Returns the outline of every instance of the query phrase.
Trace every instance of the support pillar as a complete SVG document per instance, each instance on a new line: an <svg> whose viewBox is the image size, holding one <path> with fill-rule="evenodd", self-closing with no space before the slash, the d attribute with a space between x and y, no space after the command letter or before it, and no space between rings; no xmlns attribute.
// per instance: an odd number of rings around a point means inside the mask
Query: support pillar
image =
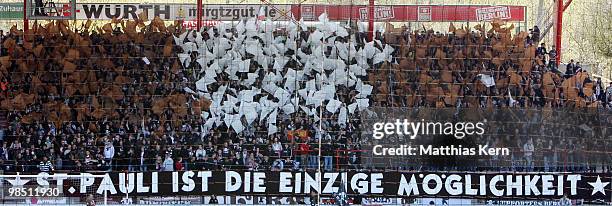
<svg viewBox="0 0 612 206"><path fill-rule="evenodd" d="M202 0L197 0L197 13L196 11L197 18L196 22L196 27L198 31L201 29L202 25Z"/></svg>
<svg viewBox="0 0 612 206"><path fill-rule="evenodd" d="M29 28L29 24L27 16L28 16L27 13L28 8L27 5L28 0L24 0L23 7L23 28L24 34L28 32Z"/></svg>
<svg viewBox="0 0 612 206"><path fill-rule="evenodd" d="M556 28L555 37L555 47L557 56L556 60L556 64L559 65L560 63L562 53L561 53L562 33L563 13L565 8L563 0L557 0L557 7L556 5L557 11L556 25L555 30Z"/></svg>
<svg viewBox="0 0 612 206"><path fill-rule="evenodd" d="M374 0L369 0L368 11L368 37L370 41L374 40L374 9L375 5Z"/></svg>

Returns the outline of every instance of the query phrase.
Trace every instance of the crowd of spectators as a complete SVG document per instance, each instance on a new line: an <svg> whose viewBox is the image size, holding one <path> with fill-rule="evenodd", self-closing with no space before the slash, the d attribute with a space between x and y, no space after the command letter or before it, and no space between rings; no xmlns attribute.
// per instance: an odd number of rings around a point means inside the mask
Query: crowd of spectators
<svg viewBox="0 0 612 206"><path fill-rule="evenodd" d="M293 116L279 116L278 133L267 137L267 128L256 122L238 135L224 125L204 135L201 126L205 120L200 114L207 103L199 99L193 99L183 88L194 85L196 80L190 68L183 68L175 54L181 48L173 45L173 38L184 32L173 26L167 27L154 21L137 32L134 27L137 22L129 22L127 27L112 27L108 25L91 32L70 31L64 22L59 21L53 24L37 25L28 33L15 29L2 36L3 53L0 62L0 77L8 82L8 94L0 98L1 106L1 134L0 163L4 172L37 172L45 170L68 171L165 171L203 169L236 169L265 170L316 169L318 165L315 135L325 137L325 168L332 170L332 156L337 156L335 149L353 149L359 145L350 144L355 126L351 123L342 132L335 121L330 120L320 124L331 132L320 133L302 111L298 112ZM342 164L333 159L334 166ZM204 39L208 38L208 34L203 32Z"/></svg>
<svg viewBox="0 0 612 206"><path fill-rule="evenodd" d="M433 32L433 30L414 32L410 32L400 28L401 36L392 34L380 35L382 42L400 46L393 54L399 64L382 63L378 65L380 72L369 74L369 80L376 83L374 106L405 107L487 107L491 108L510 107L572 107L612 107L612 83L605 86L600 78L593 78L578 62L570 61L564 72L560 71L556 61L557 57L555 46L549 47L544 43L539 43L539 33L537 27L529 33L523 31L511 36L513 26L506 26L500 22L493 22L490 30L486 31L479 24L472 30L468 28L457 29L452 25L448 33Z"/></svg>
<svg viewBox="0 0 612 206"><path fill-rule="evenodd" d="M557 109L562 108L569 112L582 112L589 109L608 111L612 108L612 81L605 85L601 78L595 78L578 62L571 60L562 68L557 63L557 54L554 46L549 47L544 43L540 43L540 31L536 26L528 32L522 32L512 35L513 25L506 25L502 22L494 21L487 32L480 24L472 28L456 28L452 23L447 34L430 30L422 30L414 33L401 28L394 34L377 35L381 42L399 46L393 55L397 63L384 62L374 66L378 72L369 73L368 79L375 86L373 101L374 106L398 108L406 107L411 108L483 108L501 110L506 108L539 110L553 108ZM579 127L566 124L558 125L542 122L547 128L548 133L542 131L527 133L522 128L520 133L498 131L505 125L501 124L486 131L496 131L473 140L477 142L487 142L489 146L496 145L511 148L512 154L505 157L496 156L479 158L478 168L467 165L449 164L446 170L472 170L476 169L520 171L612 171L609 165L609 140L610 130L608 121L603 117L599 138L584 139L591 131L566 132ZM403 161L393 165L413 170L428 169L417 157L414 161ZM530 123L525 121L523 125L506 124L517 130ZM570 120L583 123L588 119L581 121ZM386 30L395 30L392 26ZM489 126L496 123L488 122Z"/></svg>
<svg viewBox="0 0 612 206"><path fill-rule="evenodd" d="M193 98L183 88L193 86L196 80L193 70L182 66L175 54L181 50L173 44L174 37L185 31L179 27L167 26L155 21L148 25L137 22L116 22L95 30L87 24L72 32L63 20L44 25L36 25L26 33L13 27L7 34L0 30L0 90L0 164L4 173L18 172L29 173L44 171L167 171L203 169L294 170L316 170L320 161L324 170L361 169L358 114L341 129L335 115L328 115L320 124L299 110L294 116L279 116L278 132L268 137L266 127L256 122L239 134L231 132L230 128L222 126L207 134L203 133L201 126L206 120L199 114L207 109L205 100ZM612 106L612 84L605 88L601 80L592 79L577 61L569 64L565 73L560 72L555 62L556 54L544 44L537 48L539 37L525 33L510 36L511 28L503 28L499 25L489 32L479 29L454 29L446 34L430 31L406 32L395 34L376 35L378 40L395 46L394 62L382 62L371 67L367 81L375 87L371 105L381 107L599 107ZM487 86L482 83L480 73L494 77L495 85ZM322 138L321 160L319 160L318 138ZM341 88L337 91L344 94L355 93ZM207 32L201 32L204 39L209 38ZM356 32L355 36L366 36Z"/></svg>
<svg viewBox="0 0 612 206"><path fill-rule="evenodd" d="M427 146L431 145L435 148L451 145L461 145L465 148L479 148L486 145L488 149L494 148L496 153L489 153L489 155L471 156L458 155L444 156L412 156L408 158L401 156L388 156L383 159L375 156L367 157L363 166L369 169L397 168L401 170L414 171L468 171L561 172L612 172L612 157L609 152L612 148L610 124L606 122L611 116L600 114L601 110L587 111L560 109L543 112L537 108L520 108L520 109L467 110L466 114L462 114L460 121L469 122L475 121L469 116L476 116L480 119L486 119L483 135L467 136L459 140L452 136L448 137L440 135L420 135L417 139L409 141L398 140L380 141L373 143L389 147L406 144L416 146L423 145ZM454 112L456 109L420 108L419 112L434 116L442 116L449 112ZM422 115L416 113L412 115L404 115L411 119L422 119ZM498 148L509 148L508 154L503 154ZM453 120L437 119L432 122L449 122Z"/></svg>

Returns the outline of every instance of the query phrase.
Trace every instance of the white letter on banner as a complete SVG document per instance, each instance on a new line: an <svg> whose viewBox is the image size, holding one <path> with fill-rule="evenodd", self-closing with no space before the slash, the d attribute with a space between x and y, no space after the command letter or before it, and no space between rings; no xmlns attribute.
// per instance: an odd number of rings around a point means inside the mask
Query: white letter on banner
<svg viewBox="0 0 612 206"><path fill-rule="evenodd" d="M87 193L87 188L88 186L92 186L94 183L95 179L92 174L88 173L81 173L80 188L80 193Z"/></svg>
<svg viewBox="0 0 612 206"><path fill-rule="evenodd" d="M291 185L292 177L292 173L290 172L280 172L279 177L280 177L279 184L279 192L282 193L291 193L292 191Z"/></svg>
<svg viewBox="0 0 612 206"><path fill-rule="evenodd" d="M253 174L254 177L253 184L254 182L253 191L254 192L262 193L265 192L266 188L264 183L265 181L266 174L262 172L256 172L254 173Z"/></svg>
<svg viewBox="0 0 612 206"><path fill-rule="evenodd" d="M202 178L201 182L202 184L202 190L200 191L204 192L208 191L208 179L213 176L211 171L199 171L197 176Z"/></svg>
<svg viewBox="0 0 612 206"><path fill-rule="evenodd" d="M186 192L192 192L195 187L195 183L193 179L191 178L196 174L192 171L187 171L183 173L182 178L183 182L187 185L183 185L181 189Z"/></svg>
<svg viewBox="0 0 612 206"><path fill-rule="evenodd" d="M225 174L225 181L226 179L225 190L226 192L230 192L237 191L240 187L242 183L242 180L240 174L236 172L232 171L226 171Z"/></svg>

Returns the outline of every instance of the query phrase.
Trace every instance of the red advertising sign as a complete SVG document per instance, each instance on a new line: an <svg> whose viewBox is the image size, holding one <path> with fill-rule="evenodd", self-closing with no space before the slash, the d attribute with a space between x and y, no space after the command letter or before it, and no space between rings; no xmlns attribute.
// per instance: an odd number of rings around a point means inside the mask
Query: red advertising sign
<svg viewBox="0 0 612 206"><path fill-rule="evenodd" d="M495 6L493 7L487 7L476 9L477 17L478 21L487 21L491 20L495 18L506 19L510 19L511 17L510 9L506 6Z"/></svg>
<svg viewBox="0 0 612 206"><path fill-rule="evenodd" d="M419 6L418 9L418 17L417 21L431 21L432 14L432 10L431 6Z"/></svg>
<svg viewBox="0 0 612 206"><path fill-rule="evenodd" d="M394 22L415 21L448 22L465 22L490 21L495 18L500 18L509 21L525 21L525 16L526 8L523 6L501 6L479 5L377 5L375 8L375 21L390 21ZM363 5L292 5L291 10L295 17L302 17L307 21L316 21L318 16L326 11L331 21L338 20L359 19L363 20L367 19L367 6Z"/></svg>
<svg viewBox="0 0 612 206"><path fill-rule="evenodd" d="M392 7L393 6L375 6L374 12L374 16L375 20L386 20L393 19L394 17L394 11ZM368 11L366 7L362 7L364 8L359 8L360 20L364 20L368 19Z"/></svg>
<svg viewBox="0 0 612 206"><path fill-rule="evenodd" d="M188 20L184 20L182 24L183 27L189 29L196 29L197 27L197 21ZM211 26L215 26L220 23L220 21L212 20L205 20L207 21L202 21L202 25L205 26L209 27Z"/></svg>

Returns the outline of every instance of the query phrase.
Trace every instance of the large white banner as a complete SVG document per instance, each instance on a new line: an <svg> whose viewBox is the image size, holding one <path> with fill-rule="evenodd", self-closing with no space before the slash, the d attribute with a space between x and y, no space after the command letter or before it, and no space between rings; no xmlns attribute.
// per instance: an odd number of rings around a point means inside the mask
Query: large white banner
<svg viewBox="0 0 612 206"><path fill-rule="evenodd" d="M195 4L77 4L76 13L76 19L109 20L114 17L118 19L136 19L139 13L147 13L149 19L153 19L153 17L158 16L163 20L177 20L181 19L188 20L196 20L197 8ZM284 20L288 19L288 12L290 12L291 5L271 5L246 4L242 5L203 5L203 20L208 20L227 21L238 20L257 16L262 9L266 16L274 20Z"/></svg>

